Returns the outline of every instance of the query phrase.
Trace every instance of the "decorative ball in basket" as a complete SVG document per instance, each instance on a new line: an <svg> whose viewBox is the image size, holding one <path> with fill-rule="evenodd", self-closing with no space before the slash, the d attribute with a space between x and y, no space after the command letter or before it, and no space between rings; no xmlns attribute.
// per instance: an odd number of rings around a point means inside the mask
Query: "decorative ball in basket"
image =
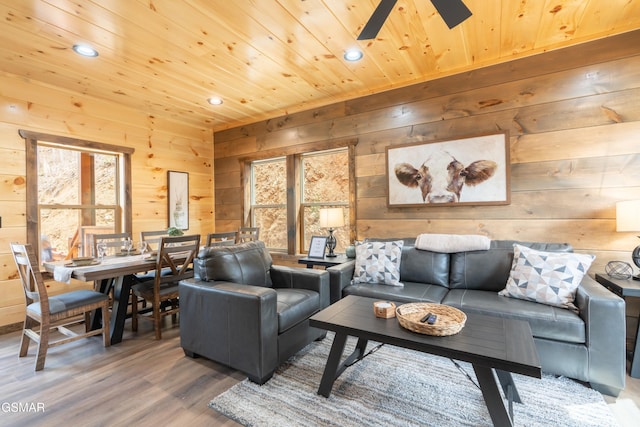
<svg viewBox="0 0 640 427"><path fill-rule="evenodd" d="M409 303L398 306L396 310L396 315L400 325L404 328L417 333L436 336L443 336L454 335L461 331L465 324L467 317L465 313L453 307L441 304L427 303Z"/></svg>

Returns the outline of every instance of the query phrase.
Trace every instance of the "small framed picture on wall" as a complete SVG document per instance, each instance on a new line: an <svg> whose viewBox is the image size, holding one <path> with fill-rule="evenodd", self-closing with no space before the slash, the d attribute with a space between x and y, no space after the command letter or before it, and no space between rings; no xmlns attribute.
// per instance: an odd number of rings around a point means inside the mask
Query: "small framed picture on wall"
<svg viewBox="0 0 640 427"><path fill-rule="evenodd" d="M189 229L189 176L187 172L169 171L167 179L168 197L168 226L177 228L183 230Z"/></svg>

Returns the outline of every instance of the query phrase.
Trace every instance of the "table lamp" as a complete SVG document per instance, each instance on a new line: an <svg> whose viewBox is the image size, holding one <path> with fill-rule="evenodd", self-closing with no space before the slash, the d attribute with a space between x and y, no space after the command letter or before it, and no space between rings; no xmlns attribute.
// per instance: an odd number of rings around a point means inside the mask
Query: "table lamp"
<svg viewBox="0 0 640 427"><path fill-rule="evenodd" d="M344 217L343 208L325 208L319 210L319 219L320 227L324 228L328 228L329 234L327 241L327 248L330 250L326 257L337 257L333 252L336 246L336 238L332 235L335 228L344 226Z"/></svg>
<svg viewBox="0 0 640 427"><path fill-rule="evenodd" d="M616 203L616 231L621 232L640 231L640 200L633 200L631 201L623 201ZM632 259L635 265L640 268L640 246L637 246L632 253ZM635 280L640 280L640 275L632 277Z"/></svg>

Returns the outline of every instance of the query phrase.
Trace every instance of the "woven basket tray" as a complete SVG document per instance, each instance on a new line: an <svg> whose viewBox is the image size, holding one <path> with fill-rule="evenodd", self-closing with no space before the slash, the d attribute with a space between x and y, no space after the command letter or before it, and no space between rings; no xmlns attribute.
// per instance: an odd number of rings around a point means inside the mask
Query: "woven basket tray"
<svg viewBox="0 0 640 427"><path fill-rule="evenodd" d="M441 304L425 303L411 303L398 306L396 310L396 316L401 326L413 332L429 335L438 336L444 336L453 335L459 332L464 327L467 317L465 313L453 307ZM420 322L421 319L430 312L438 316L436 322L432 325Z"/></svg>

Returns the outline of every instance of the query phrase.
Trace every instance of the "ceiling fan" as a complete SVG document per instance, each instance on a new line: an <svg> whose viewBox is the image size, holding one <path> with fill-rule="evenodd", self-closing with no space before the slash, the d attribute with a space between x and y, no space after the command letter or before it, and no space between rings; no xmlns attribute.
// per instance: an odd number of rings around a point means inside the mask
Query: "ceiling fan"
<svg viewBox="0 0 640 427"><path fill-rule="evenodd" d="M464 21L472 15L471 11L465 5L462 0L431 0L432 3L450 29L456 26ZM397 1L398 0L381 0L378 6L375 10L360 34L357 39L360 40L367 40L375 38Z"/></svg>

